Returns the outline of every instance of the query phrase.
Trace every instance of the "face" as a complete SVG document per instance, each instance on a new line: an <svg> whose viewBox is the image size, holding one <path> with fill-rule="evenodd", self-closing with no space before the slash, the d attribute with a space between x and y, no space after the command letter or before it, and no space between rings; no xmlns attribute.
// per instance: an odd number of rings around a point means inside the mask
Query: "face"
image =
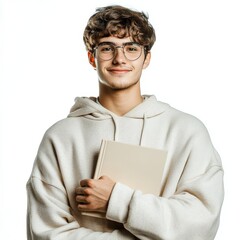
<svg viewBox="0 0 240 240"><path fill-rule="evenodd" d="M142 49L142 53L140 57L136 60L132 61L128 60L124 55L122 48L117 48L115 56L110 60L101 60L98 56L94 57L92 53L88 53L89 61L91 65L95 68L98 74L100 84L102 84L112 89L119 90L129 88L139 83L140 78L142 73L142 70L146 68L149 64L150 60L150 52L147 55L145 59L144 49ZM116 37L111 36L107 37L101 39L99 43L106 42L110 42L117 46L122 46L122 44L133 41L129 37L127 38L120 39Z"/></svg>

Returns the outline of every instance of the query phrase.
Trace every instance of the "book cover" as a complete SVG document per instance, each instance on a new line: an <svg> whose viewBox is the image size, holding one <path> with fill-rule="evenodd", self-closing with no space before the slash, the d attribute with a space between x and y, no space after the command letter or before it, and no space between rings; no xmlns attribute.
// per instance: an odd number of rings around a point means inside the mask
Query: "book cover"
<svg viewBox="0 0 240 240"><path fill-rule="evenodd" d="M167 152L163 150L124 143L116 142L117 141L102 140L99 154L94 176L94 179L97 179L102 176L105 175L111 178L115 181L127 185L132 188L143 192L153 194L158 196L160 194L161 182L167 155ZM91 212L84 212L82 214L97 217L104 217L103 214L98 214Z"/></svg>
<svg viewBox="0 0 240 240"><path fill-rule="evenodd" d="M150 193L155 195L159 195L160 191L162 176L167 155L166 151L158 149L123 143L117 142L115 141L103 140L101 146L97 164L94 176L95 180L104 175L108 176L117 182L120 182L136 190L140 190L144 193Z"/></svg>

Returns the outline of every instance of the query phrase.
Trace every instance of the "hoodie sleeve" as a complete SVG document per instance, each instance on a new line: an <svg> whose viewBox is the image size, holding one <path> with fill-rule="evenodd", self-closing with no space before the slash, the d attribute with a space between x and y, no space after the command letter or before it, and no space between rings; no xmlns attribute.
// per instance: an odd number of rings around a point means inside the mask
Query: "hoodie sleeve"
<svg viewBox="0 0 240 240"><path fill-rule="evenodd" d="M117 183L112 193L107 212L107 218L124 224L124 227L140 239L147 240L176 240L180 239L189 240L212 240L215 236L219 225L220 213L223 200L223 171L219 157L212 145L209 136L205 129L201 129L201 132L189 143L191 146L190 152L185 162L183 169L179 169L181 173L179 178L174 180L176 183L176 190L169 196L162 197L149 194L143 194L139 191L134 190L120 183ZM179 162L175 162L172 167L176 169L180 166ZM179 161L182 157L179 154Z"/></svg>
<svg viewBox="0 0 240 240"><path fill-rule="evenodd" d="M112 232L104 232L96 231L80 226L73 213L64 184L62 181L61 174L56 158L56 154L52 143L48 136L45 136L40 146L36 160L34 165L32 174L27 184L28 203L27 216L27 239L30 240L88 240L96 240L94 239L105 240L109 239L118 240L120 239L125 240L131 240L136 239L131 233L124 228L120 230L117 229Z"/></svg>
<svg viewBox="0 0 240 240"><path fill-rule="evenodd" d="M125 230L116 230L112 232L96 232L86 228L80 227L78 223L74 218L72 214L67 200L66 195L63 191L54 186L50 185L39 179L34 177L29 180L27 185L28 195L28 202L27 227L27 232L28 240L45 240L50 239L67 240L92 240L97 239L102 240L111 239L116 240L120 239L124 240L128 240L137 239L131 234Z"/></svg>

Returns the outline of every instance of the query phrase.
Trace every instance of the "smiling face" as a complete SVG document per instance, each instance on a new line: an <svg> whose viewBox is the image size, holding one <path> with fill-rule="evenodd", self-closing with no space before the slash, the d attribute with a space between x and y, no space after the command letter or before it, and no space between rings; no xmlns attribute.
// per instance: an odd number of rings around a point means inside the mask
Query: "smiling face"
<svg viewBox="0 0 240 240"><path fill-rule="evenodd" d="M117 47L119 48L115 49L116 53L112 59L108 60L103 60L97 55L90 52L88 54L90 64L95 68L98 74L99 82L106 87L116 90L121 90L129 88L139 84L140 76L141 78L142 70L144 69L149 65L150 59L150 53L147 53L147 56L145 57L144 49L143 48L142 53L139 58L133 61L128 60L125 56L121 47ZM125 43L132 42L132 39L128 37L126 38L119 38L112 36L108 37L100 38L99 44L104 42L108 42L112 43L116 46L121 46Z"/></svg>

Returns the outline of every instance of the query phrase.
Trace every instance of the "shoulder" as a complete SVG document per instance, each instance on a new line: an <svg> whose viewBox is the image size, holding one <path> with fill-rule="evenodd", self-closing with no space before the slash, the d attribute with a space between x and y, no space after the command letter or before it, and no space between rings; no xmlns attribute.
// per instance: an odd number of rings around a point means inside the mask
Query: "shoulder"
<svg viewBox="0 0 240 240"><path fill-rule="evenodd" d="M185 112L176 108L165 102L160 101L153 95L154 96L150 96L148 101L149 105L148 108L153 109L154 109L154 113L149 117L153 117L157 116L166 118L171 124L176 125L184 125L185 127L200 128L205 128L205 126L201 120L195 116L190 113Z"/></svg>
<svg viewBox="0 0 240 240"><path fill-rule="evenodd" d="M65 118L58 121L53 124L46 130L44 134L44 138L54 138L55 136L60 137L62 136L65 137L74 132L78 129L81 128L81 118Z"/></svg>
<svg viewBox="0 0 240 240"><path fill-rule="evenodd" d="M187 126L198 127L203 128L201 127L205 127L203 123L199 118L195 116L190 113L188 113L173 107L169 105L167 106L170 106L166 109L165 113L167 118L168 117L172 121L179 124L187 124Z"/></svg>
<svg viewBox="0 0 240 240"><path fill-rule="evenodd" d="M173 131L175 129L184 135L187 134L187 135L200 134L209 135L208 132L207 128L203 122L202 121L202 120L195 116L189 113L187 113L177 109L170 106L166 111L165 113L170 125Z"/></svg>

